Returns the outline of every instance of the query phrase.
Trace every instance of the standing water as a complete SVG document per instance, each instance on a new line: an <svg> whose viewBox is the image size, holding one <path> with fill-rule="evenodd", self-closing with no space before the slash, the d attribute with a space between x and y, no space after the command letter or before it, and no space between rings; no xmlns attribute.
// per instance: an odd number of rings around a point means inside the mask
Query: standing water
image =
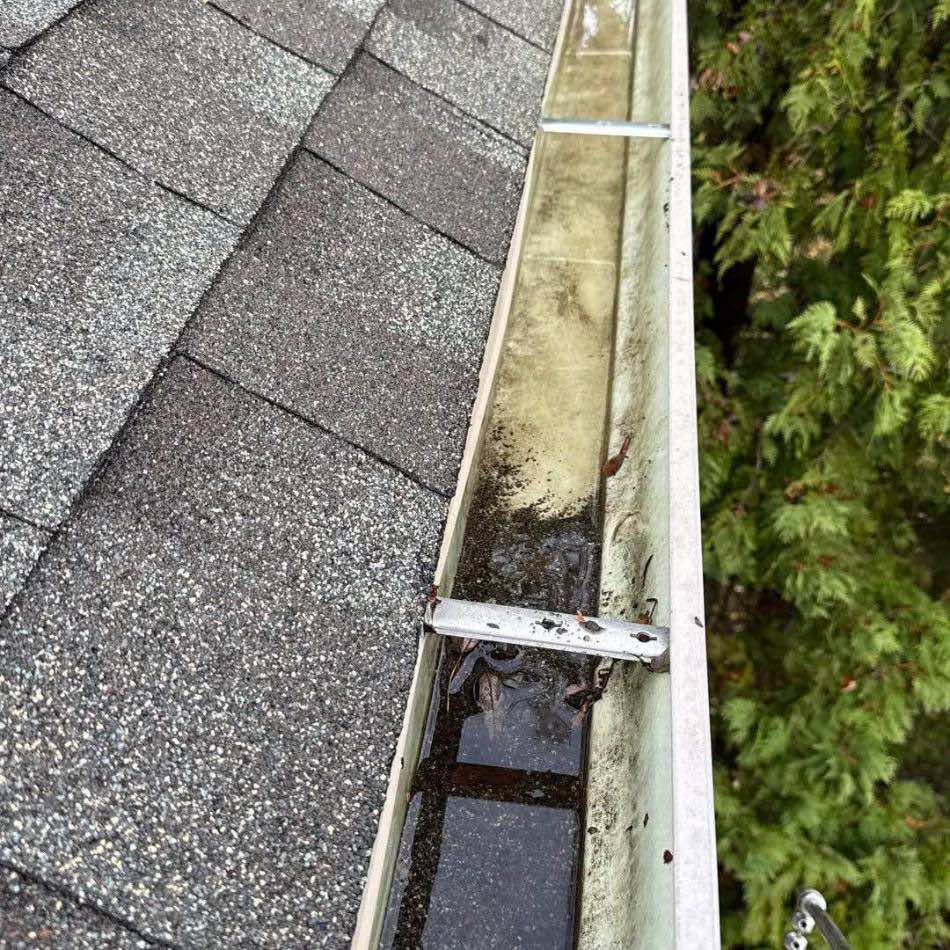
<svg viewBox="0 0 950 950"><path fill-rule="evenodd" d="M601 530L601 498L624 183L626 140L599 136L544 134L537 137L524 232L507 329L452 594L453 598L567 612L597 613ZM383 947L571 947L575 936L588 711L603 687L592 657L475 641L448 640L441 654L418 765L414 777L381 939ZM633 16L630 0L580 0L572 4L543 111L550 118L628 119Z"/></svg>

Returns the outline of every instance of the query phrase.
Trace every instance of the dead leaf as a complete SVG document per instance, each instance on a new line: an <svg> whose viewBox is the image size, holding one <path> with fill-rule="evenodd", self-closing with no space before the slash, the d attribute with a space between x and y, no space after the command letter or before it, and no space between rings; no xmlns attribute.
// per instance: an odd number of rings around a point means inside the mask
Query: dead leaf
<svg viewBox="0 0 950 950"><path fill-rule="evenodd" d="M602 472L603 476L608 478L616 474L622 465L627 455L630 445L630 437L626 436L623 440L622 444L618 452L603 465Z"/></svg>
<svg viewBox="0 0 950 950"><path fill-rule="evenodd" d="M638 612L635 618L635 622L647 625L652 625L655 612L658 605L658 599L652 598L646 598L645 603L650 605L649 611L642 611Z"/></svg>
<svg viewBox="0 0 950 950"><path fill-rule="evenodd" d="M592 619L586 619L579 624L584 629L592 633L598 633L604 630L605 628Z"/></svg>
<svg viewBox="0 0 950 950"><path fill-rule="evenodd" d="M477 694L477 703L484 712L489 738L494 740L499 733L503 718L503 711L501 703L502 693L502 679L495 671L488 670L479 676Z"/></svg>
<svg viewBox="0 0 950 950"><path fill-rule="evenodd" d="M480 641L476 639L465 639L461 641L460 653L449 675L449 681L446 693L446 711L450 709L451 698L452 694L456 693L471 673L478 658L472 655L473 651L478 647Z"/></svg>

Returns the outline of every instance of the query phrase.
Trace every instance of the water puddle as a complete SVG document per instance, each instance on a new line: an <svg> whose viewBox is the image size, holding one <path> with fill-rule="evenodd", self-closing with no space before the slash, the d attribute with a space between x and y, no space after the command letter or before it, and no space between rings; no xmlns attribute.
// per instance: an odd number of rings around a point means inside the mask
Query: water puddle
<svg viewBox="0 0 950 950"><path fill-rule="evenodd" d="M451 597L565 612L598 613L603 476L627 146L623 139L546 133L538 137L522 246L484 442ZM383 948L470 947L568 948L574 945L584 809L584 774L590 710L602 690L596 658L474 641L446 640L440 656L418 764L412 782L381 939ZM572 5L560 58L545 103L546 115L562 118L628 118L633 8L629 0L581 0Z"/></svg>

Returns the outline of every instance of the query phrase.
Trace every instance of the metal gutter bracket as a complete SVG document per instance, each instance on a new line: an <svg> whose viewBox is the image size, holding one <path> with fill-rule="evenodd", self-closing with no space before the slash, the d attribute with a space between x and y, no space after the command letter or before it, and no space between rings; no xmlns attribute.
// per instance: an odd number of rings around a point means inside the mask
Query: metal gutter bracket
<svg viewBox="0 0 950 950"><path fill-rule="evenodd" d="M491 641L640 662L655 672L668 668L669 644L669 628L612 619L458 600L438 598L428 603L424 621L427 627L444 636Z"/></svg>

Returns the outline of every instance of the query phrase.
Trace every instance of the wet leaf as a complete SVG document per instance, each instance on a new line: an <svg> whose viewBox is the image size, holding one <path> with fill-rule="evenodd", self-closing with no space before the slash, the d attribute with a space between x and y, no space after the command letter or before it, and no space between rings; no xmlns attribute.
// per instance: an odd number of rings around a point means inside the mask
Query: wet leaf
<svg viewBox="0 0 950 950"><path fill-rule="evenodd" d="M636 622L647 625L653 625L653 617L658 604L657 598L647 598L645 602L650 605L649 612L644 611L640 611L635 618Z"/></svg>
<svg viewBox="0 0 950 950"><path fill-rule="evenodd" d="M603 476L608 478L616 474L622 465L627 455L630 445L630 439L627 435L623 441L619 451L606 462L602 469Z"/></svg>
<svg viewBox="0 0 950 950"><path fill-rule="evenodd" d="M503 716L503 711L501 703L502 693L502 678L493 671L489 670L481 674L478 681L477 696L477 702L480 708L484 711L486 724L490 739L494 740L500 732Z"/></svg>
<svg viewBox="0 0 950 950"><path fill-rule="evenodd" d="M598 633L606 629L593 619L586 619L580 623L580 626L591 633Z"/></svg>
<svg viewBox="0 0 950 950"><path fill-rule="evenodd" d="M451 695L458 692L471 673L478 657L474 652L481 641L475 639L466 639L461 641L460 653L449 675L449 683L446 698L446 710L450 709Z"/></svg>

